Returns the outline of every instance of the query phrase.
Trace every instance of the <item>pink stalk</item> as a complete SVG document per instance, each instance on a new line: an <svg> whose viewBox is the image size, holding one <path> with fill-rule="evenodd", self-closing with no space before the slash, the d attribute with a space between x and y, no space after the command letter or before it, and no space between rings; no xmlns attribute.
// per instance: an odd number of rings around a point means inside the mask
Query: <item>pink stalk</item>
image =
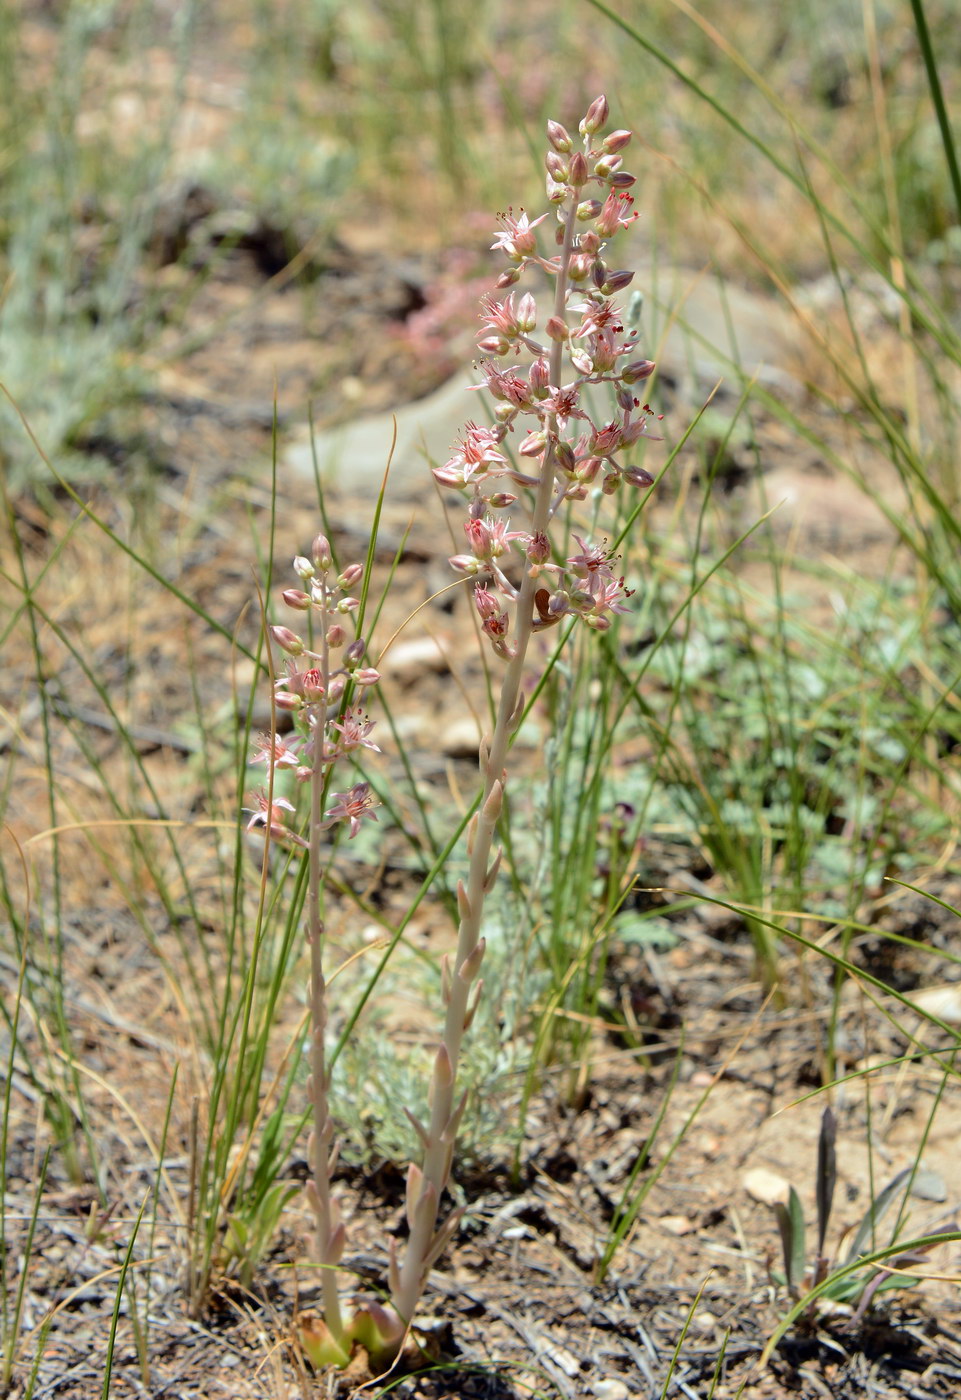
<svg viewBox="0 0 961 1400"><path fill-rule="evenodd" d="M318 604L321 637L320 667L324 713L315 713L310 780L309 864L307 906L307 937L310 953L311 1068L307 1089L312 1108L313 1125L308 1144L308 1160L313 1174L305 1190L314 1213L316 1261L320 1268L324 1320L336 1347L344 1348L344 1328L340 1303L337 1270L345 1244L345 1229L330 1189L336 1154L333 1125L328 1106L329 1076L326 1066L325 1036L328 1018L326 983L323 968L324 925L322 915L321 837L324 829L323 800L330 770L324 761L324 744L321 740L326 716L326 700L330 686L330 653L327 639L328 609L327 585L324 579Z"/></svg>
<svg viewBox="0 0 961 1400"><path fill-rule="evenodd" d="M275 775L268 796L263 797L247 829L265 828L272 840L307 851L308 879L305 933L310 950L311 1070L307 1086L313 1122L307 1150L312 1174L305 1191L315 1220L315 1260L320 1270L323 1323L305 1322L301 1327L301 1342L315 1364L346 1364L358 1334L356 1317L345 1323L339 1295L338 1272L347 1237L331 1185L337 1154L329 1103L330 1075L327 1065L325 1040L328 1012L324 959L322 836L339 821L348 822L352 838L365 817L374 817L368 786L359 782L346 792L332 794L338 800L325 811L333 766L345 754L360 747L378 749L368 737L372 725L356 706L343 702L349 680L360 691L380 680L377 671L361 665L366 645L359 637L344 648L343 665L334 670L331 651L346 644L343 620L358 604L347 592L363 575L359 566L351 566L333 582L329 542L320 534L313 543L311 559L300 557L293 564L300 581L310 589L286 589L283 600L293 611L313 613L320 636L319 650L312 650L298 634L283 626L271 627L272 640L290 656L285 676L275 682L275 707L293 714L298 732L294 739L281 741L276 735L263 736L252 762L265 762ZM310 784L308 840L286 826L285 812L294 810L291 802L272 793L281 769L293 769L298 782ZM369 1317L361 1325L370 1333Z"/></svg>
<svg viewBox="0 0 961 1400"><path fill-rule="evenodd" d="M450 564L475 581L475 603L495 653L507 661L493 728L481 745L482 799L468 829L469 873L458 887L459 923L456 953L443 964L444 1029L434 1060L427 1125L411 1118L423 1146L422 1164L409 1166L407 1189L408 1244L399 1264L392 1243L389 1280L392 1307L406 1325L411 1321L431 1267L458 1226L457 1210L438 1227L439 1206L450 1175L455 1139L465 1100L456 1096L456 1080L463 1039L476 1011L482 986L479 977L485 945L481 930L485 900L494 883L501 858L494 837L503 802L508 748L523 711L522 683L531 636L570 614L599 630L610 625L605 611L623 611L623 580L615 580L605 552L585 546L564 565L552 564L547 529L564 499L581 499L601 468L606 493L626 483L649 486L651 478L639 468L620 469L614 454L643 435L650 410L639 404L628 387L654 370L651 362L634 360L617 372L616 361L634 354L633 332L619 341L623 328L608 296L628 283L632 274L608 272L600 257L606 239L630 222L630 197L621 194L634 180L620 170L619 152L631 136L622 130L598 145L594 137L607 118L607 102L599 97L580 124L584 151L575 151L563 126L549 122L548 196L558 208L560 255L548 261L537 253L535 221L507 216L497 243L513 264L497 286L510 287L528 265L538 266L555 278L554 310L546 325L550 349L533 339L537 311L531 297L486 298L481 348L495 357L526 349L536 357L527 382L514 370L485 366L487 385L496 400L498 425L493 431L468 425L460 450L434 474L442 485L460 487L473 493L465 531L474 553L455 556ZM529 529L512 534L483 512L514 502L514 495L481 490L489 478L505 478L535 491ZM602 382L616 385L620 415L615 422L598 428L580 404L581 387ZM520 414L534 415L538 424L519 446L520 455L535 463L532 476L514 470L498 448ZM524 539L528 565L516 589L496 562L514 538ZM573 281L584 285L583 325L571 332L569 295ZM573 442L561 437L562 418L589 427ZM583 190L593 182L608 187L607 201L583 199ZM566 355L575 372L573 382L561 388ZM578 223L593 226L578 238Z"/></svg>

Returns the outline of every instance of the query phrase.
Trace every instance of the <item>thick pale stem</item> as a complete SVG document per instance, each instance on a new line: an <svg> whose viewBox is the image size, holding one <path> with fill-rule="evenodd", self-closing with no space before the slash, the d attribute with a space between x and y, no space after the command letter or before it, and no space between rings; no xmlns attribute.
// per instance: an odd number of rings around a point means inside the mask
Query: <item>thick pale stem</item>
<svg viewBox="0 0 961 1400"><path fill-rule="evenodd" d="M391 1300L400 1318L409 1323L424 1286L428 1258L435 1235L438 1208L449 1174L455 1115L455 1084L461 1046L469 1015L471 991L478 970L476 957L469 963L478 946L494 835L500 810L504 767L514 724L528 648L533 628L534 594L539 582L526 571L517 597L513 638L515 650L504 675L489 754L483 768L483 800L475 817L470 864L448 997L441 1053L437 1056L430 1094L430 1119L418 1198L422 1200L424 1191L433 1191L433 1209L413 1210L408 1245ZM547 531L555 480L556 420L551 420L531 521L531 534ZM554 316L565 318L568 267L574 243L577 201L574 197L567 215L555 293ZM563 345L553 341L550 356L550 383L561 384Z"/></svg>
<svg viewBox="0 0 961 1400"><path fill-rule="evenodd" d="M332 1128L329 1110L325 1042L327 1015L326 983L323 970L323 943L321 847L325 774L323 761L325 702L324 698L314 707L315 719L312 742L311 808L307 908L307 930L310 949L311 1077L310 1094L313 1120L312 1143L312 1190L309 1195L316 1221L316 1259L320 1268L324 1319L335 1341L342 1342L344 1331L339 1295L337 1268L342 1248L336 1245L339 1214L332 1198L330 1175ZM320 613L323 634L321 672L325 698L329 682L329 651L327 643L327 612L325 606Z"/></svg>

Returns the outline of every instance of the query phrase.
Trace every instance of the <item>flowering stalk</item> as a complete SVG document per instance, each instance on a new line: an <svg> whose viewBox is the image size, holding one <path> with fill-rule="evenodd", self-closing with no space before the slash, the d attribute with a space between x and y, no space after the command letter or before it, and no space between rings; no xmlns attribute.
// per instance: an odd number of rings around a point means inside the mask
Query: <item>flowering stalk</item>
<svg viewBox="0 0 961 1400"><path fill-rule="evenodd" d="M468 495L467 552L450 559L452 567L473 583L473 602L494 653L506 661L493 730L481 745L482 799L468 829L469 873L458 886L459 925L456 953L442 963L444 1031L434 1059L427 1124L411 1118L423 1148L421 1164L410 1164L407 1182L408 1245L401 1263L391 1240L389 1280L392 1308L409 1325L431 1267L456 1229L460 1212L454 1211L438 1226L439 1203L449 1180L456 1133L464 1105L455 1088L462 1041L478 1008L485 943L481 933L484 902L496 879L502 852L495 848L495 830L503 806L508 748L524 709L522 681L531 637L568 616L603 631L629 595L607 551L575 535L576 552L550 541L549 530L564 502L584 499L595 482L609 495L625 484L646 488L654 479L640 467L622 464L618 455L648 433L653 411L636 397L633 386L653 373L653 362L636 356L635 331L625 332L622 314L612 299L634 276L630 271L610 271L602 256L610 239L634 220L630 190L636 179L622 169L620 152L631 139L626 130L599 137L608 115L607 100L599 96L581 121L579 149L560 123L548 122L547 196L556 209L558 254L541 256L535 230L549 216L504 215L493 247L506 253L509 266L496 283L499 290L511 288L528 268L539 269L554 281L553 311L537 339L537 306L532 294L484 297L480 341L484 385L496 402L494 428L468 424L453 456L433 473L439 483ZM504 485L522 487L534 496L528 527L513 531L495 514L519 499ZM591 384L612 388L618 411L609 423L594 423L583 391ZM516 452L530 470L515 467L501 449L517 422L532 420ZM514 541L523 549L524 565L518 584L505 572ZM531 357L526 379L515 367L501 368L496 361L524 354Z"/></svg>
<svg viewBox="0 0 961 1400"><path fill-rule="evenodd" d="M344 793L329 793L335 763L361 746L380 752L369 736L373 724L349 698L348 685L355 691L374 685L380 678L376 670L362 665L366 643L359 637L348 645L343 620L359 603L348 591L363 577L360 565L352 565L335 579L329 542L320 534L313 542L311 559L297 557L293 566L302 587L284 591L284 602L294 611L308 614L319 639L317 648L287 627L273 625L270 636L289 657L284 676L275 682L274 706L293 715L297 737L283 741L275 735L262 736L251 762L265 762L273 777L248 825L248 830L264 827L273 841L306 849L308 864L306 935L310 951L310 1073L307 1086L313 1117L307 1152L312 1174L305 1191L315 1220L315 1259L320 1270L324 1320L303 1325L301 1341L316 1364L347 1364L351 1346L376 1320L369 1311L344 1322L338 1286L338 1269L347 1236L331 1186L337 1151L329 1108L330 1075L326 1060L327 997L323 961L324 946L322 836L340 821L349 824L349 837L356 835L364 818L376 819L367 783L357 783ZM310 785L310 812L307 839L290 829L284 815L295 809L288 799L274 795L273 786L282 769L292 769L297 781ZM334 669L333 654L343 648L343 665Z"/></svg>

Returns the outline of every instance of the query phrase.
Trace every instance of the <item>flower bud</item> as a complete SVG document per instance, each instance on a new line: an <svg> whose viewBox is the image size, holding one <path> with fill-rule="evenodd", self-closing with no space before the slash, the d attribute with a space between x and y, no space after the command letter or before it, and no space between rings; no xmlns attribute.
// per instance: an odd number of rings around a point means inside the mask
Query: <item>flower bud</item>
<svg viewBox="0 0 961 1400"><path fill-rule="evenodd" d="M610 154L623 150L629 143L633 134L630 130L618 129L606 136L601 145L602 152Z"/></svg>
<svg viewBox="0 0 961 1400"><path fill-rule="evenodd" d="M548 362L542 355L531 366L529 377L530 386L533 393L539 396L543 395L549 387L549 377L550 371Z"/></svg>
<svg viewBox="0 0 961 1400"><path fill-rule="evenodd" d="M488 505L492 508L498 509L506 507L515 503L517 499L516 495L506 492L498 492L491 495L488 499Z"/></svg>
<svg viewBox="0 0 961 1400"><path fill-rule="evenodd" d="M275 692L274 699L275 706L278 710L287 711L295 711L301 709L303 705L303 701L301 697L291 692L283 691Z"/></svg>
<svg viewBox="0 0 961 1400"><path fill-rule="evenodd" d="M305 646L301 638L289 629L282 626L271 625L270 632L274 640L284 651L293 656L298 656L304 653Z"/></svg>
<svg viewBox="0 0 961 1400"><path fill-rule="evenodd" d="M356 563L347 566L337 580L338 587L343 591L347 591L358 583L363 577L363 566Z"/></svg>
<svg viewBox="0 0 961 1400"><path fill-rule="evenodd" d="M599 253L601 248L601 240L597 233L593 230L589 230L580 235L578 246L580 252L586 254L595 255ZM597 201L595 201L598 205L597 215L601 212L601 207Z"/></svg>
<svg viewBox="0 0 961 1400"><path fill-rule="evenodd" d="M545 324L545 331L548 337L555 342L564 343L569 339L569 327L563 318L552 315Z"/></svg>
<svg viewBox="0 0 961 1400"><path fill-rule="evenodd" d="M575 151L571 157L568 175L568 181L572 188L579 189L588 181L589 171L587 160L583 152Z"/></svg>
<svg viewBox="0 0 961 1400"><path fill-rule="evenodd" d="M560 123L549 119L547 123L547 133L548 139L554 151L564 155L572 150L572 141L567 131Z"/></svg>
<svg viewBox="0 0 961 1400"><path fill-rule="evenodd" d="M576 460L572 445L564 439L557 443L554 456L557 467L567 475L575 470Z"/></svg>
<svg viewBox="0 0 961 1400"><path fill-rule="evenodd" d="M314 539L311 550L314 568L324 573L331 567L332 561L331 549L328 539L322 534L318 534Z"/></svg>
<svg viewBox="0 0 961 1400"><path fill-rule="evenodd" d="M478 347L484 354L501 357L507 355L510 349L510 343L507 337L492 335L478 341Z"/></svg>
<svg viewBox="0 0 961 1400"><path fill-rule="evenodd" d="M620 270L609 275L600 289L605 296L610 296L628 286L633 279L635 274L633 270Z"/></svg>
<svg viewBox="0 0 961 1400"><path fill-rule="evenodd" d="M621 379L626 384L632 384L650 376L656 367L655 362L645 359L630 362L621 372Z"/></svg>
<svg viewBox="0 0 961 1400"><path fill-rule="evenodd" d="M621 480L619 472L612 472L604 477L601 488L604 495L609 496L615 494Z"/></svg>
<svg viewBox="0 0 961 1400"><path fill-rule="evenodd" d="M550 544L547 535L542 531L536 531L531 537L526 548L526 558L531 565L539 565L547 562L551 554Z"/></svg>
<svg viewBox="0 0 961 1400"><path fill-rule="evenodd" d="M546 153L545 162L549 176L558 183L565 184L568 179L569 168L567 163L560 155L553 151Z"/></svg>
<svg viewBox="0 0 961 1400"><path fill-rule="evenodd" d="M346 678L342 675L337 675L331 681L327 693L327 698L330 703L334 703L340 699L346 688Z"/></svg>
<svg viewBox="0 0 961 1400"><path fill-rule="evenodd" d="M592 220L598 217L602 208L601 201L594 199L589 199L578 204L576 216L579 222L583 222Z"/></svg>
<svg viewBox="0 0 961 1400"><path fill-rule="evenodd" d="M498 615L500 605L495 595L484 585L476 585L474 591L474 604L483 621Z"/></svg>
<svg viewBox="0 0 961 1400"><path fill-rule="evenodd" d="M607 180L622 166L622 160L620 156L611 156L607 157L602 157L595 162L594 171L595 176L603 180Z"/></svg>
<svg viewBox="0 0 961 1400"><path fill-rule="evenodd" d="M336 605L336 611L344 615L356 609L360 606L360 599L350 596L345 596L338 601Z"/></svg>
<svg viewBox="0 0 961 1400"><path fill-rule="evenodd" d="M310 606L311 600L309 596L301 590L295 589L288 589L283 592L282 596L284 601L290 608L301 611L308 609Z"/></svg>
<svg viewBox="0 0 961 1400"><path fill-rule="evenodd" d="M329 647L336 649L343 645L346 637L346 633L342 625L338 623L334 623L327 629L326 640Z"/></svg>
<svg viewBox="0 0 961 1400"><path fill-rule="evenodd" d="M306 581L312 578L315 572L314 567L310 561L303 556L297 556L293 562L293 570L295 574L303 580Z"/></svg>
<svg viewBox="0 0 961 1400"><path fill-rule="evenodd" d="M537 317L537 305L534 296L526 292L519 300L516 311L516 321L519 328L522 332L528 333L536 327Z"/></svg>
<svg viewBox="0 0 961 1400"><path fill-rule="evenodd" d="M366 687L377 684L381 678L381 673L372 667L361 667L353 673L353 680L357 685Z"/></svg>
<svg viewBox="0 0 961 1400"><path fill-rule="evenodd" d="M511 286L517 283L520 279L521 273L517 267L511 267L500 274L495 284L496 288L503 289Z"/></svg>
<svg viewBox="0 0 961 1400"><path fill-rule="evenodd" d="M629 188L636 183L636 177L624 171L616 171L610 178L609 183L611 188L617 190L624 190Z"/></svg>
<svg viewBox="0 0 961 1400"><path fill-rule="evenodd" d="M539 456L543 451L547 442L547 435L542 431L532 431L523 441L518 448L519 455L530 457Z"/></svg>
<svg viewBox="0 0 961 1400"><path fill-rule="evenodd" d="M579 124L579 130L582 135L593 135L606 123L609 113L609 107L605 95L600 95L591 103L585 116Z"/></svg>
<svg viewBox="0 0 961 1400"><path fill-rule="evenodd" d="M546 196L549 202L555 204L559 204L563 202L567 194L567 189L566 185L558 182L553 179L551 175L548 175L546 183Z"/></svg>
<svg viewBox="0 0 961 1400"><path fill-rule="evenodd" d="M347 668L351 670L355 668L364 657L366 650L366 641L361 637L357 637L347 648L344 654L344 663Z"/></svg>
<svg viewBox="0 0 961 1400"><path fill-rule="evenodd" d="M644 489L653 486L654 482L654 477L646 470L638 466L629 466L623 470L623 477L624 481L631 485Z"/></svg>

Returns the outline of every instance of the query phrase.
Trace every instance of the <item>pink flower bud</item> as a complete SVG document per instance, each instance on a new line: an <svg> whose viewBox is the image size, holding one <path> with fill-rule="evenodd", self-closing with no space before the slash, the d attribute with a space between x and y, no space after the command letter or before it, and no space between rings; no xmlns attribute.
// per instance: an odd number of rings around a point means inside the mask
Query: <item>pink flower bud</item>
<svg viewBox="0 0 961 1400"><path fill-rule="evenodd" d="M605 476L602 483L602 493L607 496L615 494L617 489L620 484L620 474L616 471Z"/></svg>
<svg viewBox="0 0 961 1400"><path fill-rule="evenodd" d="M548 320L545 326L545 331L548 337L555 342L564 343L569 339L569 328L563 318L552 315Z"/></svg>
<svg viewBox="0 0 961 1400"><path fill-rule="evenodd" d="M574 367L580 374L589 375L594 371L594 363L591 357L583 347L579 347L571 356L571 362Z"/></svg>
<svg viewBox="0 0 961 1400"><path fill-rule="evenodd" d="M656 367L655 362L645 359L629 363L621 372L622 381L627 384L632 384L650 376Z"/></svg>
<svg viewBox="0 0 961 1400"><path fill-rule="evenodd" d="M535 457L540 455L546 446L547 438L545 433L541 431L533 431L523 440L518 449L520 456Z"/></svg>
<svg viewBox="0 0 961 1400"><path fill-rule="evenodd" d="M549 377L550 371L548 361L542 356L533 362L530 371L529 380L531 389L536 395L541 395L549 389Z"/></svg>
<svg viewBox="0 0 961 1400"><path fill-rule="evenodd" d="M302 639L286 627L273 625L269 630L274 640L284 651L293 656L301 655L305 649Z"/></svg>
<svg viewBox="0 0 961 1400"><path fill-rule="evenodd" d="M585 116L579 124L579 130L582 135L593 135L606 123L609 113L609 107L605 95L600 95L591 103Z"/></svg>
<svg viewBox="0 0 961 1400"><path fill-rule="evenodd" d="M531 536L526 548L526 556L529 563L533 565L539 565L547 562L550 558L551 553L550 544L547 536L543 531L538 531Z"/></svg>
<svg viewBox="0 0 961 1400"><path fill-rule="evenodd" d="M485 354L501 357L507 355L510 349L510 342L505 336L488 336L478 341L478 348Z"/></svg>
<svg viewBox="0 0 961 1400"><path fill-rule="evenodd" d="M303 704L301 697L291 692L280 691L275 693L274 700L277 709L284 711L295 711L301 709Z"/></svg>
<svg viewBox="0 0 961 1400"><path fill-rule="evenodd" d="M362 667L353 673L353 679L357 685L366 687L379 683L382 674L372 667Z"/></svg>
<svg viewBox="0 0 961 1400"><path fill-rule="evenodd" d="M511 267L500 274L496 281L495 286L499 289L503 289L511 286L517 283L520 279L521 274L519 268L515 267Z"/></svg>
<svg viewBox="0 0 961 1400"><path fill-rule="evenodd" d="M583 152L575 151L571 157L568 178L569 183L575 190L580 188L588 181L589 171L587 160Z"/></svg>
<svg viewBox="0 0 961 1400"><path fill-rule="evenodd" d="M554 150L561 154L567 154L572 148L572 141L567 131L560 123L549 119L547 123L547 137Z"/></svg>
<svg viewBox="0 0 961 1400"><path fill-rule="evenodd" d="M587 230L579 237L579 251L586 254L596 255L600 252L601 246L601 240L597 233L593 230ZM597 213L601 213L601 207L597 201L593 202L598 205Z"/></svg>
<svg viewBox="0 0 961 1400"><path fill-rule="evenodd" d="M332 561L331 551L329 542L323 534L318 534L313 541L311 553L315 569L325 573L331 567Z"/></svg>
<svg viewBox="0 0 961 1400"><path fill-rule="evenodd" d="M613 153L622 150L629 144L633 134L630 130L619 129L605 136L601 148L605 153Z"/></svg>
<svg viewBox="0 0 961 1400"><path fill-rule="evenodd" d="M311 562L303 556L297 556L293 562L293 572L304 581L311 579L315 571Z"/></svg>
<svg viewBox="0 0 961 1400"><path fill-rule="evenodd" d="M526 292L519 301L516 312L517 325L521 331L528 333L536 327L537 317L537 305L534 296Z"/></svg>
<svg viewBox="0 0 961 1400"><path fill-rule="evenodd" d="M566 185L555 181L550 175L548 175L546 185L546 196L549 202L555 204L559 204L563 202L567 194L567 189Z"/></svg>
<svg viewBox="0 0 961 1400"><path fill-rule="evenodd" d="M496 596L484 585L476 585L474 591L474 600L475 606L481 618L485 621L498 615L500 605Z"/></svg>
<svg viewBox="0 0 961 1400"><path fill-rule="evenodd" d="M654 477L646 470L638 466L629 466L623 470L623 480L629 484L643 489L653 486L654 482Z"/></svg>
<svg viewBox="0 0 961 1400"><path fill-rule="evenodd" d="M338 586L341 590L346 591L356 585L363 577L363 566L356 563L347 566L339 577L337 581Z"/></svg>
<svg viewBox="0 0 961 1400"><path fill-rule="evenodd" d="M602 157L595 162L594 170L594 174L598 179L607 180L622 166L622 157L616 156Z"/></svg>
<svg viewBox="0 0 961 1400"><path fill-rule="evenodd" d="M515 503L517 499L516 495L505 492L498 492L491 495L488 499L489 506L496 509L507 507Z"/></svg>
<svg viewBox="0 0 961 1400"><path fill-rule="evenodd" d="M568 164L560 155L553 151L549 151L545 158L545 164L550 177L558 183L566 183L568 179Z"/></svg>
<svg viewBox="0 0 961 1400"><path fill-rule="evenodd" d="M282 596L285 603L292 609L303 611L310 607L311 600L309 596L301 590L295 589L288 589L283 592Z"/></svg>
<svg viewBox="0 0 961 1400"><path fill-rule="evenodd" d="M366 650L366 643L363 637L357 637L347 648L344 655L344 663L349 669L353 669L364 657Z"/></svg>
<svg viewBox="0 0 961 1400"><path fill-rule="evenodd" d="M609 182L612 189L617 190L626 190L633 186L636 182L636 176L623 171L617 171L611 177Z"/></svg>
<svg viewBox="0 0 961 1400"><path fill-rule="evenodd" d="M335 649L341 647L344 643L346 636L345 630L341 624L333 623L327 630L326 638L328 646Z"/></svg>
<svg viewBox="0 0 961 1400"><path fill-rule="evenodd" d="M601 458L592 455L579 464L576 474L579 481L589 484L592 483L603 463Z"/></svg>
<svg viewBox="0 0 961 1400"><path fill-rule="evenodd" d="M605 296L610 296L623 289L630 284L635 274L633 270L620 270L609 275L601 288L601 290Z"/></svg>
<svg viewBox="0 0 961 1400"><path fill-rule="evenodd" d="M582 201L578 206L576 216L579 222L586 222L595 219L600 214L602 206L599 200L593 199Z"/></svg>
<svg viewBox="0 0 961 1400"><path fill-rule="evenodd" d="M559 469L566 474L572 473L575 468L576 460L573 448L568 441L558 441L555 450L555 461Z"/></svg>
<svg viewBox="0 0 961 1400"><path fill-rule="evenodd" d="M328 689L327 696L330 703L334 703L340 699L346 688L346 678L342 675L338 675L332 679Z"/></svg>
<svg viewBox="0 0 961 1400"><path fill-rule="evenodd" d="M474 576L486 570L484 564L472 555L462 554L449 557L448 563L454 570L467 576Z"/></svg>

